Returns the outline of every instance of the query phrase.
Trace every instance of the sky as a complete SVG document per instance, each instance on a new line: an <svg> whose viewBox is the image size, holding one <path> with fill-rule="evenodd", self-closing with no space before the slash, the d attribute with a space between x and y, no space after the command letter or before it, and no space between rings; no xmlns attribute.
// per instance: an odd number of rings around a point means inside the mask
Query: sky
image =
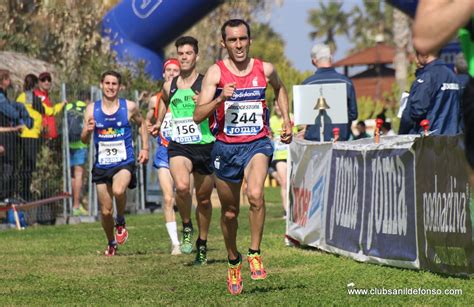
<svg viewBox="0 0 474 307"><path fill-rule="evenodd" d="M286 43L285 52L287 57L293 64L295 68L301 71L313 71L315 70L310 61L310 50L315 43L323 42L321 38L316 41L310 40L309 33L314 30L307 21L309 15L308 10L319 7L319 1L315 0L285 0L281 7L275 6L272 12L269 22L273 29L282 36ZM352 46L347 37L339 36L336 40L338 48L334 56L335 61L339 60L347 56L347 52ZM348 11L355 5L361 3L360 0L345 0L343 8ZM330 0L323 0L327 3Z"/></svg>

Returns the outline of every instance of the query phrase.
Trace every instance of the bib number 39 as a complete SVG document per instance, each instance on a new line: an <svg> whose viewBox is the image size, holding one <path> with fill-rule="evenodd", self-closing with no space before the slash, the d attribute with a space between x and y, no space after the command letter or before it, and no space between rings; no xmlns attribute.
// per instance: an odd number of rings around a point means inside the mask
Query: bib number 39
<svg viewBox="0 0 474 307"><path fill-rule="evenodd" d="M124 140L118 141L99 142L98 151L98 156L99 164L103 165L107 165L120 162L126 160L127 158L126 150Z"/></svg>

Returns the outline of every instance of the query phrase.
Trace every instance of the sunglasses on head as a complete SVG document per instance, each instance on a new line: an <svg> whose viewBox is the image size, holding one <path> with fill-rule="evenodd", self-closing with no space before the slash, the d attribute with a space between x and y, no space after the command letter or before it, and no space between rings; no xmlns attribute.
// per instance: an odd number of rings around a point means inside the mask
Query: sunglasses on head
<svg viewBox="0 0 474 307"><path fill-rule="evenodd" d="M49 77L43 77L45 78L41 78L40 81L42 82L46 82L46 81L50 82L53 80Z"/></svg>

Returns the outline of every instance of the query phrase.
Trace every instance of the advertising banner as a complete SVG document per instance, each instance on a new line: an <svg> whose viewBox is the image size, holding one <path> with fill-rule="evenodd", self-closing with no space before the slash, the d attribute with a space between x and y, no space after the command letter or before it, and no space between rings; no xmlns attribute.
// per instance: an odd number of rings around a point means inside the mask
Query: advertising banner
<svg viewBox="0 0 474 307"><path fill-rule="evenodd" d="M422 268L437 272L452 273L474 272L474 256L471 213L470 202L471 189L468 180L468 171L469 167L464 157L464 147L461 136L450 137L446 136L440 136L420 139L415 143L416 163L417 230L418 229L420 259Z"/></svg>
<svg viewBox="0 0 474 307"><path fill-rule="evenodd" d="M317 247L320 243L324 224L323 213L325 201L327 178L329 168L332 143L318 143L301 140L295 140L290 146L290 159L289 165L291 165L289 177L289 211L287 225L287 234L302 244Z"/></svg>
<svg viewBox="0 0 474 307"><path fill-rule="evenodd" d="M379 144L374 144L373 139L334 143L320 143L304 141L297 141L290 146L290 162L289 199L290 215L287 226L287 235L305 245L310 245L332 252L351 257L357 260L410 268L418 268L450 274L468 274L474 272L474 251L472 225L471 189L468 179L469 168L464 156L463 136L434 136L422 137L413 135L407 136L382 137Z"/></svg>

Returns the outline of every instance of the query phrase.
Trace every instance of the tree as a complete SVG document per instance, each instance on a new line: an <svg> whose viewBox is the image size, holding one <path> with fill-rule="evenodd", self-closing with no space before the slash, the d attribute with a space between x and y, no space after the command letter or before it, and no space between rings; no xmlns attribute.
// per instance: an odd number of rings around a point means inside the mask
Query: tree
<svg viewBox="0 0 474 307"><path fill-rule="evenodd" d="M280 5L282 0L271 1L259 0L250 0L246 1L234 0L227 0L213 11L201 20L183 35L189 35L194 37L199 41L200 51L200 60L198 63L198 70L203 72L214 63L225 56L225 49L221 47L221 34L220 29L223 23L229 19L233 18L237 18L245 20L250 23L257 21L257 16L265 15L269 16L274 5ZM172 41L165 49L166 56L175 56L176 49Z"/></svg>
<svg viewBox="0 0 474 307"><path fill-rule="evenodd" d="M92 72L91 69L103 71L105 67L112 67L114 58L110 56L110 45L108 41L103 39L98 31L100 21L105 11L100 1L93 2L86 0L68 1L52 0L48 1L30 0L11 0L0 5L0 19L5 20L0 27L0 38L4 49L24 53L32 57L55 64L59 69L62 79L75 82L90 83L97 81L96 71Z"/></svg>
<svg viewBox="0 0 474 307"><path fill-rule="evenodd" d="M333 53L337 48L335 41L335 37L338 35L344 35L349 36L349 14L342 10L342 2L331 1L327 6L320 0L318 9L314 9L309 11L308 23L314 27L315 31L311 31L309 35L311 39L324 38L324 43L329 45Z"/></svg>
<svg viewBox="0 0 474 307"><path fill-rule="evenodd" d="M408 16L397 9L393 9L393 35L396 48L396 52L394 60L394 65L396 73L395 76L400 90L403 91L407 89L407 68L409 63L408 58L408 54L412 51L411 36L411 30L409 18Z"/></svg>
<svg viewBox="0 0 474 307"><path fill-rule="evenodd" d="M292 104L292 86L299 84L310 74L306 73L302 73L295 69L285 55L285 43L278 33L274 32L272 28L267 24L252 23L253 39L251 50L251 56L263 59L264 61L271 62L274 66L279 74L289 93L289 97L290 107ZM274 94L272 90L267 90L266 98L270 105L274 98Z"/></svg>
<svg viewBox="0 0 474 307"><path fill-rule="evenodd" d="M351 51L358 51L373 46L378 42L384 42L392 44L393 40L393 32L392 28L393 20L393 8L382 1L378 0L363 0L363 7L355 6L349 14L351 19L352 35L355 46Z"/></svg>

